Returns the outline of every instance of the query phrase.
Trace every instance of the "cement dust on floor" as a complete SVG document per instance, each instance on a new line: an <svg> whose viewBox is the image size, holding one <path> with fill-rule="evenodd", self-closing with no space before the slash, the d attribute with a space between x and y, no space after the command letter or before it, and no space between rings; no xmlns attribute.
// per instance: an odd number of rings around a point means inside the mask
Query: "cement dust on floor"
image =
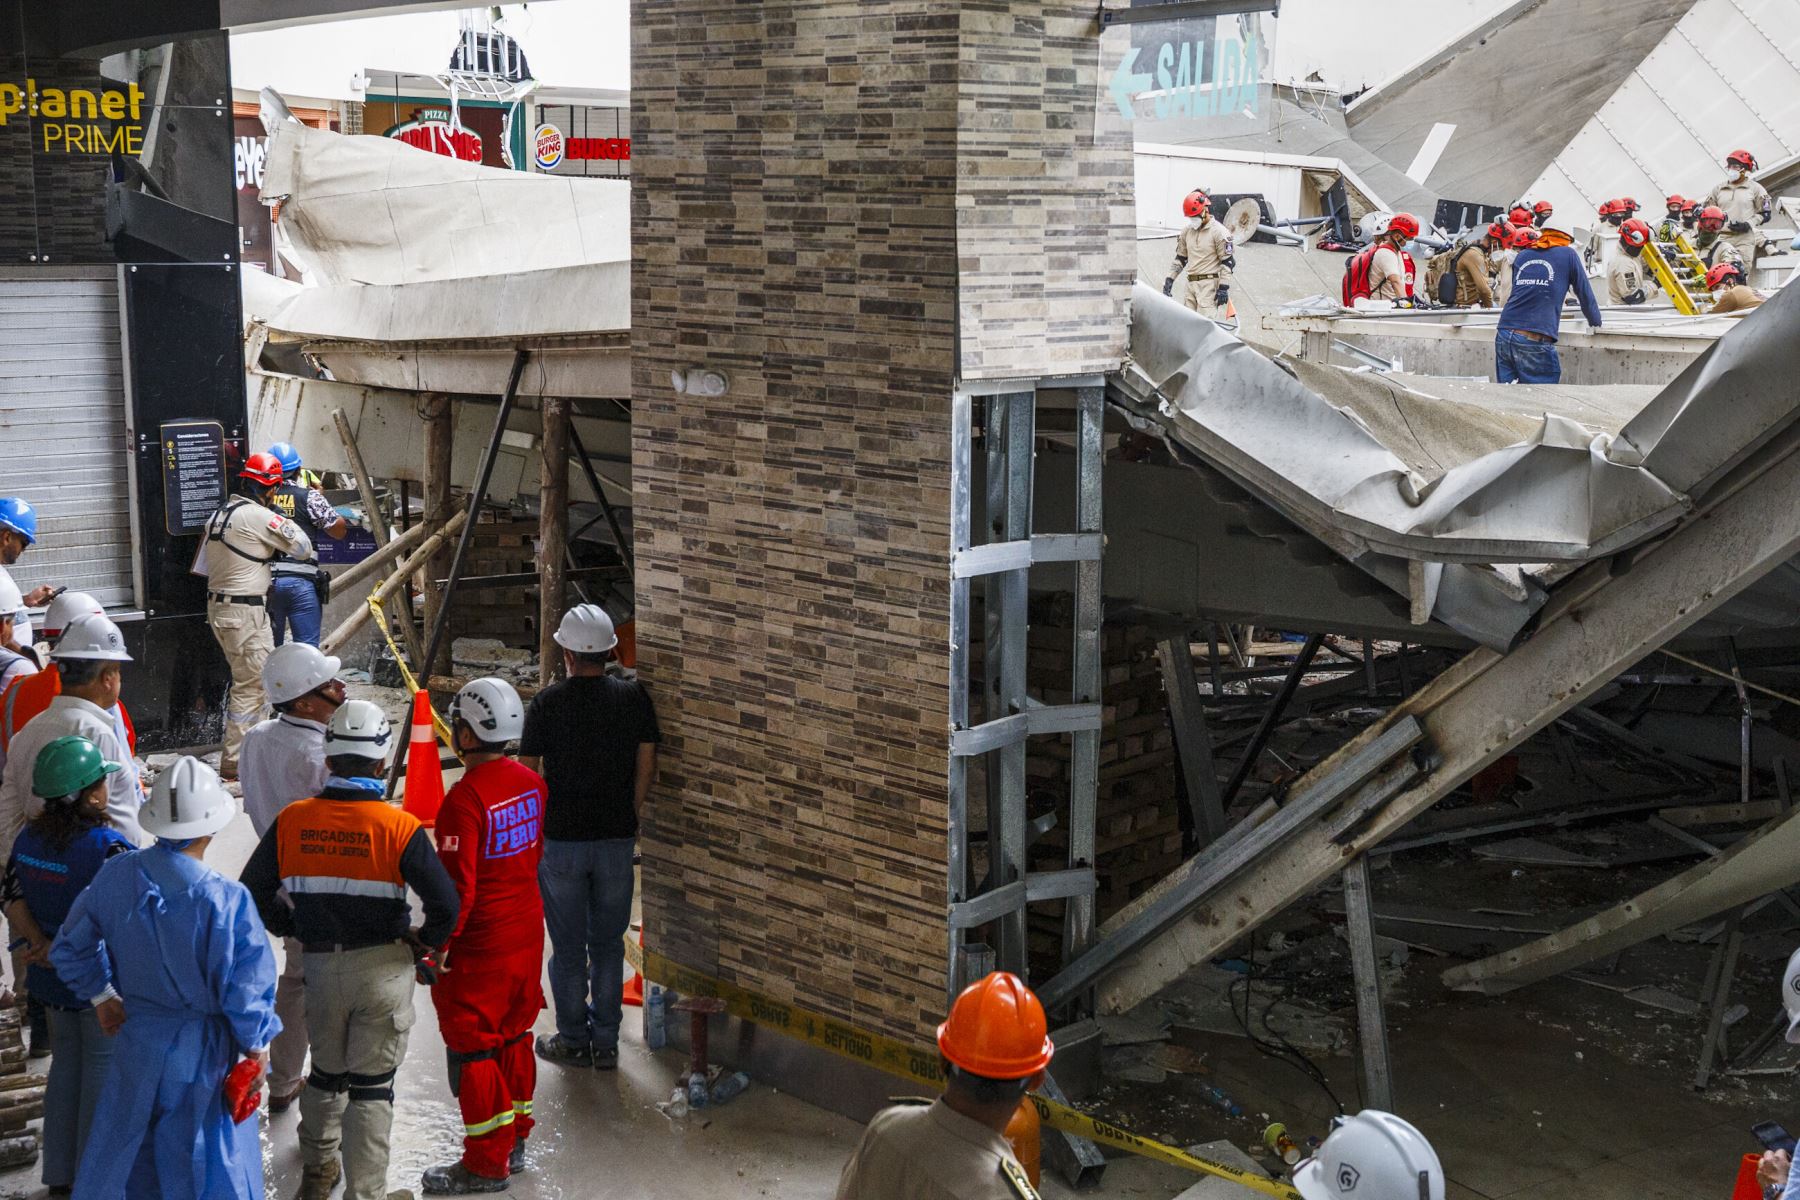
<svg viewBox="0 0 1800 1200"><path fill-rule="evenodd" d="M727 1106L672 1121L655 1107L668 1099L686 1054L670 1050L651 1052L643 1044L639 1011L627 1008L618 1072L569 1069L541 1063L535 1102L536 1129L527 1147L528 1171L515 1178L507 1194L526 1200L597 1200L651 1197L670 1200L717 1200L727 1197L829 1198L862 1126L759 1084ZM429 996L420 988L407 1058L398 1076L389 1187L417 1189L422 1170L460 1155L460 1116L448 1089L445 1058ZM277 1117L261 1116L267 1195L287 1200L296 1193L300 1175L297 1106ZM1110 1165L1102 1188L1082 1195L1167 1200L1195 1181L1188 1172L1143 1160L1120 1160ZM248 819L240 817L209 850L208 864L234 877L255 846ZM0 1174L0 1200L44 1196L37 1165ZM1044 1196L1071 1197L1075 1193L1046 1178ZM548 1010L537 1023L538 1032L554 1031ZM897 1081L896 1094L909 1090Z"/></svg>

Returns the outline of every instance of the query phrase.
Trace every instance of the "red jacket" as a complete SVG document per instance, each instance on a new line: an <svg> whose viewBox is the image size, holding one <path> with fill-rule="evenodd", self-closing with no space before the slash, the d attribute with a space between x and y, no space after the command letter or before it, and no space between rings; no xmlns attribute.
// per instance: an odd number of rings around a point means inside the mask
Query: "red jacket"
<svg viewBox="0 0 1800 1200"><path fill-rule="evenodd" d="M540 776L512 759L502 758L470 768L448 793L437 818L436 833L439 856L454 882L461 902L457 926L452 935L453 959L456 950L521 948L527 938L542 946L543 910L537 870L542 853L542 827L547 788Z"/></svg>

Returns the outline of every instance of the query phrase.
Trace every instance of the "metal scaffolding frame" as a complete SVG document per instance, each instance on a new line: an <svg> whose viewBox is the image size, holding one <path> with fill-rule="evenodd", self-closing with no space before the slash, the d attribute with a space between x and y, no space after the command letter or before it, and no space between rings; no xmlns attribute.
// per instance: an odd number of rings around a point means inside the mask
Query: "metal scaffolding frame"
<svg viewBox="0 0 1800 1200"><path fill-rule="evenodd" d="M1101 714L1101 487L1104 378L1088 377L965 384L952 397L950 640L950 743L948 825L948 991L951 998L975 975L977 963L1028 975L1027 905L1066 899L1063 945L1065 961L1082 953L1094 940L1095 815ZM1072 703L1046 706L1027 695L1028 605L1031 567L1048 562L1076 564ZM1040 393L1053 390L1075 394L1078 489L1076 532L1034 534L1032 518L1036 429ZM1067 866L1059 871L1028 872L1027 853L1031 835L1024 775L1029 737L1072 735ZM969 765L977 757L985 760L989 874L980 885L970 879ZM983 692L978 714L971 702L972 587L978 580L984 590ZM984 438L986 488L978 525L975 499L974 438L978 409ZM983 944L968 945L969 931L994 926L992 958Z"/></svg>

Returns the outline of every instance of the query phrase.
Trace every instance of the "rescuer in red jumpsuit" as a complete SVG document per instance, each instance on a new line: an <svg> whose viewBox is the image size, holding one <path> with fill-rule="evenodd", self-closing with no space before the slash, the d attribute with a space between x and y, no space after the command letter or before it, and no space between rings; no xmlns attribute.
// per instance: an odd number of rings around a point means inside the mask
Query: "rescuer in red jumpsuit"
<svg viewBox="0 0 1800 1200"><path fill-rule="evenodd" d="M475 680L459 692L449 709L454 747L465 762L465 774L446 796L436 824L439 855L462 900L458 924L447 945L443 973L431 991L448 1052L452 1090L459 1100L465 1130L464 1153L459 1162L427 1169L421 1182L427 1195L455 1195L505 1191L509 1174L525 1168L524 1146L533 1126L532 1100L537 1074L530 1031L544 1004L541 976L545 931L538 879L546 785L540 776L504 753L523 729L523 706L514 688L492 677Z"/></svg>

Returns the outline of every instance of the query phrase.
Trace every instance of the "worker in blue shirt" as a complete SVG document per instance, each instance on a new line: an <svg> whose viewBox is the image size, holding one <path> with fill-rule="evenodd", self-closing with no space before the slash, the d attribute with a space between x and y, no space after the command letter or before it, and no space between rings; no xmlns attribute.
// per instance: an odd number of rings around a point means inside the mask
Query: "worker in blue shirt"
<svg viewBox="0 0 1800 1200"><path fill-rule="evenodd" d="M93 1003L102 1032L118 1036L112 1068L93 1119L96 1132L82 1154L74 1185L75 1200L147 1200L178 1197L212 1200L263 1200L264 1186L257 1120L234 1123L223 1092L225 1077L241 1056L266 1064L268 1046L281 1026L274 1010L277 969L268 937L248 890L207 867L201 859L212 838L236 816L238 805L209 766L185 755L159 776L139 819L157 839L155 846L108 860L70 910L50 950L51 965L77 998Z"/></svg>
<svg viewBox="0 0 1800 1200"><path fill-rule="evenodd" d="M1535 247L1520 251L1512 269L1512 289L1499 319L1495 345L1497 380L1502 383L1560 383L1561 365L1556 346L1565 298L1573 292L1589 325L1598 329L1603 320L1580 255L1573 247L1573 237L1563 223L1553 217L1540 229Z"/></svg>

